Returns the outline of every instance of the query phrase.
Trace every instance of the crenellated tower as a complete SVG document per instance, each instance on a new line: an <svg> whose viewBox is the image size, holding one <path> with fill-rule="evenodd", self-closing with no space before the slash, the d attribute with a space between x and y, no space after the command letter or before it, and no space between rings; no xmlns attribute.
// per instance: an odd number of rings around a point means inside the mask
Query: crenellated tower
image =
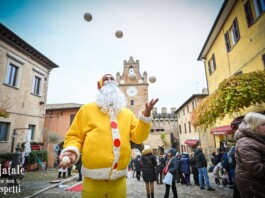
<svg viewBox="0 0 265 198"><path fill-rule="evenodd" d="M136 116L138 116L140 110L143 109L145 104L148 100L148 87L149 85L147 79L147 73L143 71L143 75L141 75L139 65L139 60L134 61L133 57L129 57L129 61L124 60L123 72L121 76L119 72L116 75L116 80L120 88L125 95L127 99L127 107L133 111Z"/></svg>

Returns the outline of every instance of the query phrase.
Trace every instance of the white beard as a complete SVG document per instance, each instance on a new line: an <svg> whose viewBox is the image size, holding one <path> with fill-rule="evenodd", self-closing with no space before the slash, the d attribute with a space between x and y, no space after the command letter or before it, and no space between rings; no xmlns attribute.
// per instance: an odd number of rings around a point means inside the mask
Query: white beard
<svg viewBox="0 0 265 198"><path fill-rule="evenodd" d="M112 114L114 113L116 115L120 110L126 106L126 99L124 95L120 90L117 85L115 81L107 81L101 89L100 89L98 94L97 95L96 103L100 108L102 112Z"/></svg>

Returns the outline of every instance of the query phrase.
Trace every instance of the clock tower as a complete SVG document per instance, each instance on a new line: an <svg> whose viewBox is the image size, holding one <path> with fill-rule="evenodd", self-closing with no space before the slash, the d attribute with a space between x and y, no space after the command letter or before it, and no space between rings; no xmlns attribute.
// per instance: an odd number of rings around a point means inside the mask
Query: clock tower
<svg viewBox="0 0 265 198"><path fill-rule="evenodd" d="M148 101L148 87L149 85L147 81L147 74L145 71L142 76L140 73L139 62L139 60L134 61L132 56L129 60L129 61L124 60L124 63L123 72L121 76L119 72L116 74L116 80L117 82L119 87L124 94L127 99L127 108L131 109L136 116L137 118L140 111L140 110L144 109L146 101L147 103Z"/></svg>

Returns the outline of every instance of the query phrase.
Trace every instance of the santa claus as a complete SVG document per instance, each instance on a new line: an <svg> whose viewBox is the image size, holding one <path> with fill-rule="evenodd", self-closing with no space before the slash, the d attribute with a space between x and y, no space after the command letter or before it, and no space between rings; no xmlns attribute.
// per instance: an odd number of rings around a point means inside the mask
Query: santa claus
<svg viewBox="0 0 265 198"><path fill-rule="evenodd" d="M139 118L137 119L131 110L126 107L126 98L120 90L114 78L111 74L105 74L97 84L99 91L97 97L96 102L87 104L81 107L77 113L66 135L64 143L64 147L59 158L61 161L64 156L70 157L70 162L66 164L60 163L59 167L68 168L78 161L82 152L82 169L83 181L82 196L93 198L103 197L114 198L120 197L121 198L126 197L126 180L127 168L130 161L131 152L130 141L140 145L148 136L150 131L152 118L151 112L158 99L153 99L149 102L145 104L145 108L139 112Z"/></svg>

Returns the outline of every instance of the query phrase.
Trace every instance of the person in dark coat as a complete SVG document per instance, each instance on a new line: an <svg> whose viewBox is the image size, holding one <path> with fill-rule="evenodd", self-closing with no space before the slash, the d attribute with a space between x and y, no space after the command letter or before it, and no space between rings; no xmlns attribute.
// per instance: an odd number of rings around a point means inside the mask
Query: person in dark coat
<svg viewBox="0 0 265 198"><path fill-rule="evenodd" d="M199 176L200 189L203 190L205 189L203 185L203 179L201 178L204 178L205 184L206 182L207 190L210 191L216 191L210 185L207 169L207 162L205 157L202 151L202 147L200 146L199 145L195 151L194 159L195 161L195 167L198 168Z"/></svg>
<svg viewBox="0 0 265 198"><path fill-rule="evenodd" d="M239 127L235 134L236 145L235 150L236 168L235 175L236 185L241 196L242 197L251 197L265 198L265 115L258 113L251 112L245 115L244 120L239 126Z"/></svg>
<svg viewBox="0 0 265 198"><path fill-rule="evenodd" d="M163 179L163 175L162 173L163 169L165 166L165 160L163 156L163 154L161 154L160 156L159 154L157 169L157 174L156 172L157 176L157 184L163 184L162 179Z"/></svg>
<svg viewBox="0 0 265 198"><path fill-rule="evenodd" d="M130 162L130 167L132 172L133 172L132 176L134 179L135 171L135 167L134 160L136 160L132 158Z"/></svg>
<svg viewBox="0 0 265 198"><path fill-rule="evenodd" d="M151 149L147 149L142 151L142 169L143 179L146 185L146 189L147 195L148 198L154 198L154 182L156 179L156 175L155 168L157 165L156 157L153 155Z"/></svg>
<svg viewBox="0 0 265 198"><path fill-rule="evenodd" d="M174 197L174 198L178 198L177 189L175 183L175 182L177 175L176 176L178 169L179 165L179 161L176 158L176 153L177 153L176 149L172 148L168 151L168 157L169 161L166 163L169 163L168 170L173 176L172 185L171 185ZM170 185L166 184L166 189L165 193L164 198L168 198L169 196Z"/></svg>
<svg viewBox="0 0 265 198"><path fill-rule="evenodd" d="M198 170L195 166L194 153L195 152L191 153L191 157L190 162L191 169L193 176L194 184L198 186L199 184L198 174Z"/></svg>
<svg viewBox="0 0 265 198"><path fill-rule="evenodd" d="M177 183L185 184L185 180L181 169L181 153L180 155L177 151L176 158L178 161L179 165L178 170L176 175L176 179Z"/></svg>
<svg viewBox="0 0 265 198"><path fill-rule="evenodd" d="M82 181L82 175L81 170L82 164L81 157L80 157L77 163L76 164L75 170L76 169L78 171L79 177L76 181Z"/></svg>
<svg viewBox="0 0 265 198"><path fill-rule="evenodd" d="M140 181L142 165L141 164L141 156L139 155L138 154L134 161L135 169L136 173L136 177L138 181Z"/></svg>
<svg viewBox="0 0 265 198"><path fill-rule="evenodd" d="M190 158L188 154L189 153L182 153L181 158L181 171L184 175L184 180L186 185L191 185L190 180Z"/></svg>
<svg viewBox="0 0 265 198"><path fill-rule="evenodd" d="M216 152L217 151L213 150L211 156L211 161L213 165L214 166L215 166L219 163L218 160L218 155L217 157Z"/></svg>

